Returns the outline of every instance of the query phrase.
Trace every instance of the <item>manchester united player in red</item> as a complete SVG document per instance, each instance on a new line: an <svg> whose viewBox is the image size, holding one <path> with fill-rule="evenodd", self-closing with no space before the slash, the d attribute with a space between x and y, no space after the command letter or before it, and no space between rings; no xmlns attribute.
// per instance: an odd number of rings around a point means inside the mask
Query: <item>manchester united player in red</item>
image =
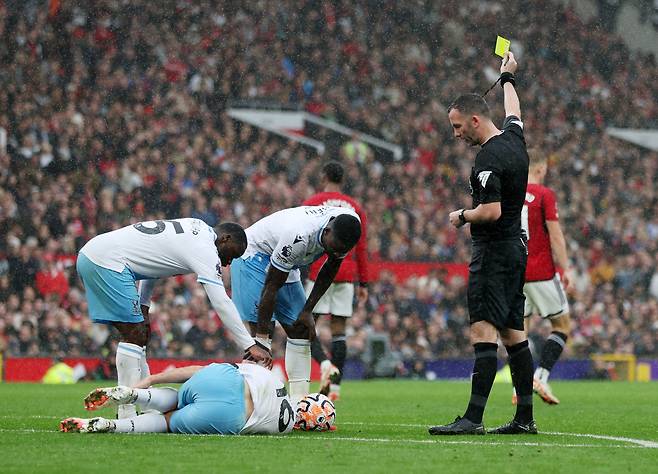
<svg viewBox="0 0 658 474"><path fill-rule="evenodd" d="M535 371L533 385L534 390L547 404L558 404L559 400L553 395L548 382L550 372L561 354L570 332L569 307L564 288L569 288L571 269L567 254L565 240L559 223L557 205L553 191L543 185L547 170L547 159L539 150L529 150L530 164L525 202L522 213L522 225L528 236L528 259L524 292L526 298L525 309L525 326L528 331L529 316L537 314L551 322L552 332L544 345L538 367ZM556 264L562 271L562 277L556 272Z"/></svg>
<svg viewBox="0 0 658 474"><path fill-rule="evenodd" d="M360 205L351 197L340 192L344 174L344 168L340 163L333 161L324 165L322 172L322 183L323 191L312 196L305 201L303 205L326 205L350 208L357 213L361 221L362 234L354 250L344 260L332 284L312 311L317 315L330 314L332 335L331 360L327 357L318 339L313 340L311 348L313 358L321 364L321 392L326 393L334 400L339 399L340 381L346 354L346 321L353 313L354 286L355 276L358 275L358 301L363 302L367 299L368 289L366 216ZM306 291L309 295L320 269L326 259L324 257L311 265Z"/></svg>

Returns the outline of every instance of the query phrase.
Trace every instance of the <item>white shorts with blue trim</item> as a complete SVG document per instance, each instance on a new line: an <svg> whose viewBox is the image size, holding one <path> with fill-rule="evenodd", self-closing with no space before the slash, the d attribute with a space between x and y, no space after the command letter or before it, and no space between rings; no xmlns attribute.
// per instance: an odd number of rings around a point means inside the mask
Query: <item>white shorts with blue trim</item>
<svg viewBox="0 0 658 474"><path fill-rule="evenodd" d="M243 321L258 322L258 308L270 260L270 255L259 253L245 259L241 258L233 260L230 266L232 299L238 310ZM278 291L272 319L286 325L294 324L303 308L306 301L303 285L298 281L291 283L285 283Z"/></svg>
<svg viewBox="0 0 658 474"><path fill-rule="evenodd" d="M84 284L90 317L94 322L110 324L114 322L139 323L144 321L141 311L134 273L127 267L120 273L97 265L80 251L76 264L76 269Z"/></svg>

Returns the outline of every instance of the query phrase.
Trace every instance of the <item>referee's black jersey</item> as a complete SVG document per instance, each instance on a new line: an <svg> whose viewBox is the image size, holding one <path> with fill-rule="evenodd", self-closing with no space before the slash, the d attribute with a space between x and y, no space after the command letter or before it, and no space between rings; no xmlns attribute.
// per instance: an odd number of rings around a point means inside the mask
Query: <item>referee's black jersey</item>
<svg viewBox="0 0 658 474"><path fill-rule="evenodd" d="M522 232L521 223L521 214L524 203L527 184L529 161L523 131L523 124L518 117L511 115L504 120L502 133L489 139L477 154L470 178L473 208L481 204L496 202L501 202L501 215L498 221L478 224L471 223L471 235L474 242L505 240L520 237Z"/></svg>

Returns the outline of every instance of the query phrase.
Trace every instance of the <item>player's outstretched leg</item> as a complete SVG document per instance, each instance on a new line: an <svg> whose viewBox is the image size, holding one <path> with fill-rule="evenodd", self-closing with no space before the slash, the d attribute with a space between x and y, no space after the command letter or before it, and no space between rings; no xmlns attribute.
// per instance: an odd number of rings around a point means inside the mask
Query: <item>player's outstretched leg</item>
<svg viewBox="0 0 658 474"><path fill-rule="evenodd" d="M102 433L113 432L115 428L114 421L99 417L97 418L88 419L76 418L69 418L65 419L60 422L60 432L66 432L93 433Z"/></svg>
<svg viewBox="0 0 658 474"><path fill-rule="evenodd" d="M103 407L120 405L125 404L132 404L137 400L137 395L133 388L122 386L115 386L117 387L98 388L89 393L84 400L85 409L92 411Z"/></svg>

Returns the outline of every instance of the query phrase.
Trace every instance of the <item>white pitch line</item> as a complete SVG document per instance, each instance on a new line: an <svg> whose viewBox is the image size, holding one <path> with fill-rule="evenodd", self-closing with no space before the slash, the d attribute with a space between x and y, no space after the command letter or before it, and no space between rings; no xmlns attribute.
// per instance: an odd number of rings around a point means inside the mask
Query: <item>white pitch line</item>
<svg viewBox="0 0 658 474"><path fill-rule="evenodd" d="M12 415L0 415L0 419L55 419L60 420L63 418L55 416L37 415L22 416Z"/></svg>
<svg viewBox="0 0 658 474"><path fill-rule="evenodd" d="M658 448L658 442L654 441L607 435L601 435L585 433L550 432L540 431L540 434L548 435L581 437L622 442L636 444L642 447L649 448ZM429 424L406 424L384 423L356 422L342 422L339 424L348 425L361 425L378 426L401 427L428 428Z"/></svg>
<svg viewBox="0 0 658 474"><path fill-rule="evenodd" d="M540 432L540 434L555 436L570 436L621 442L634 444L644 448L658 449L658 442L649 440L645 440L626 437L585 433L551 432ZM419 428L429 428L427 424L376 423L366 422L342 422L341 425L358 425L379 426L396 427ZM40 419L61 420L62 417L39 415L20 416L12 415L2 415L0 418L5 419ZM402 440L409 442L436 443L436 441L426 440ZM451 441L445 444L472 444L472 442ZM349 438L355 441L364 440L377 440L374 438ZM52 432L49 430L27 430L26 432ZM9 432L7 431L21 432L21 430L16 430L0 429L0 432ZM564 447L577 447L581 445L571 444L569 445L561 445ZM496 443L486 442L485 445L493 445ZM552 446L560 446L556 444L549 444ZM334 439L348 439L335 437ZM534 446L537 444L526 444ZM590 445L594 447L600 445ZM501 443L504 444L513 444L511 443Z"/></svg>
<svg viewBox="0 0 658 474"><path fill-rule="evenodd" d="M648 448L658 448L658 442L648 440L644 440L631 438L614 436L604 435L600 435L581 433L548 432L542 432L542 434L565 436L583 437L590 438L614 441L618 441L636 444Z"/></svg>
<svg viewBox="0 0 658 474"><path fill-rule="evenodd" d="M291 441L298 440L306 442L310 440L323 442L340 441L366 443L403 444L444 445L500 446L536 447L551 448L594 448L649 449L658 447L651 444L653 442L647 442L643 445L613 444L563 443L529 442L508 442L468 440L457 440L435 439L421 440L386 438L374 438L344 437L332 435L315 437L311 435L302 437L276 436L267 437L270 439ZM28 429L0 429L0 433L10 433L31 434L40 433L59 434L57 430ZM194 438L201 437L235 438L231 436L213 435L190 435ZM600 437L604 439L616 440L616 437ZM139 433L136 435L146 435L152 433ZM563 435L569 435L569 433L559 433ZM173 435L177 436L191 436L189 435ZM630 440L627 438L618 438L624 440ZM549 435L558 433L545 433ZM237 439L245 437L234 437Z"/></svg>

